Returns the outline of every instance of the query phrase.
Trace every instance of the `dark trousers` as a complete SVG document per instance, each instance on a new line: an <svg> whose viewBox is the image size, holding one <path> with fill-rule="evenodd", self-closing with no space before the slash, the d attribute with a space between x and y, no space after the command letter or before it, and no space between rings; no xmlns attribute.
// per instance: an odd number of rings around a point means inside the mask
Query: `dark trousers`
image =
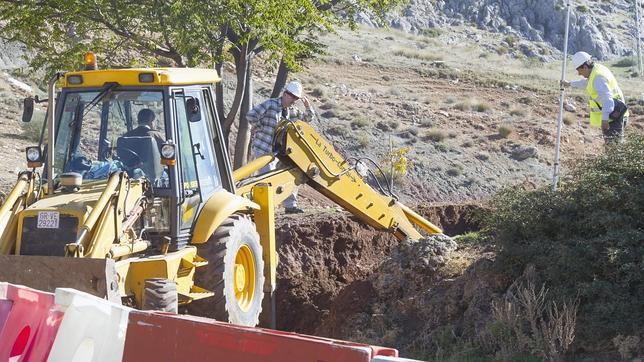
<svg viewBox="0 0 644 362"><path fill-rule="evenodd" d="M619 143L623 142L624 134L624 129L628 120L628 117L623 117L619 120L614 120L609 123L609 129L602 129L604 139L606 144L615 143Z"/></svg>

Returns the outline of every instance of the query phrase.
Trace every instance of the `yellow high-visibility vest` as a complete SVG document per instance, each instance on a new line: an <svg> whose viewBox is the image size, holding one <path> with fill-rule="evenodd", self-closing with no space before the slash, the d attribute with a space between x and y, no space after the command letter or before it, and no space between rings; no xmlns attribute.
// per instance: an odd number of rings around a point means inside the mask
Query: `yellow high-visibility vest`
<svg viewBox="0 0 644 362"><path fill-rule="evenodd" d="M595 64L591 73L588 79L586 90L589 96L590 120L591 127L601 127L602 121L602 111L600 107L604 107L599 102L598 97L598 93L594 88L594 81L596 76L599 75L607 79L609 88L613 94L613 98L618 99L623 102L622 95L617 90L617 80L608 68L600 64Z"/></svg>

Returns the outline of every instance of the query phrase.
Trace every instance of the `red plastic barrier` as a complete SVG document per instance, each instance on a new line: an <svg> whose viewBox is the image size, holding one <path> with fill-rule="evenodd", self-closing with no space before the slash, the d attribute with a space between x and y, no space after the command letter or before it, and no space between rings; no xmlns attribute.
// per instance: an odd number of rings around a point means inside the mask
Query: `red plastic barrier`
<svg viewBox="0 0 644 362"><path fill-rule="evenodd" d="M266 329L237 326L204 318L153 313L130 312L123 361L191 361L202 360L236 362L248 361L259 362L307 362L369 362L376 355L397 357L397 350L386 348Z"/></svg>
<svg viewBox="0 0 644 362"><path fill-rule="evenodd" d="M38 291L30 288L8 284L4 284L6 293L3 302L4 307L0 307L0 319L5 311L5 319L0 329L0 361L9 361L13 362L24 361L42 361L46 360L56 335L63 313L55 310L54 294Z"/></svg>

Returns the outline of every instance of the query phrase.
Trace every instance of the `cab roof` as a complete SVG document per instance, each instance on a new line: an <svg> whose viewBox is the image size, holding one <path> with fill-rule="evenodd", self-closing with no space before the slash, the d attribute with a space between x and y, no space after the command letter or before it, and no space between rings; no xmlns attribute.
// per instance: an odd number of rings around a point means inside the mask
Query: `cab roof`
<svg viewBox="0 0 644 362"><path fill-rule="evenodd" d="M207 84L218 83L221 79L215 69L185 68L130 68L125 69L88 70L65 73L64 77L61 81L61 86L71 88L101 87L108 83L117 83L122 86L140 86L159 85L163 86L180 85Z"/></svg>

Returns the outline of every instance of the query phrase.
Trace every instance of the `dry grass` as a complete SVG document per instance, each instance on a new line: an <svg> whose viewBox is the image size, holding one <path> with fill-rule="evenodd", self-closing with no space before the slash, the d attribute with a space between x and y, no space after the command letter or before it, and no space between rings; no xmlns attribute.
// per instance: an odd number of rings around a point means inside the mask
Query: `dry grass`
<svg viewBox="0 0 644 362"><path fill-rule="evenodd" d="M392 54L396 56L401 56L409 59L413 59L425 61L433 61L442 60L442 57L434 55L434 52L424 51L406 48L399 48L401 47L392 49Z"/></svg>
<svg viewBox="0 0 644 362"><path fill-rule="evenodd" d="M457 103L452 107L455 109L462 111L467 111L471 110L471 103L468 101L463 101L458 103Z"/></svg>
<svg viewBox="0 0 644 362"><path fill-rule="evenodd" d="M498 133L502 138L506 138L510 136L514 131L514 129L511 125L507 124L503 124L498 127Z"/></svg>
<svg viewBox="0 0 644 362"><path fill-rule="evenodd" d="M359 148L365 148L369 145L371 138L371 137L368 133L364 132L361 132L356 138Z"/></svg>
<svg viewBox="0 0 644 362"><path fill-rule="evenodd" d="M510 290L503 301L492 303L492 312L494 321L480 338L480 343L488 349L496 351L501 360L512 361L523 353L537 354L545 361L561 361L574 340L579 299L559 304L547 298L548 291L543 285L538 291L529 279L526 286L519 285L514 291Z"/></svg>
<svg viewBox="0 0 644 362"><path fill-rule="evenodd" d="M482 102L478 102L474 104L472 108L476 111L479 112L486 112L490 110L491 108L491 107L488 103Z"/></svg>
<svg viewBox="0 0 644 362"><path fill-rule="evenodd" d="M432 128L427 131L427 132L423 138L423 140L429 140L435 142L440 142L444 140L447 138L447 134L444 130L436 128Z"/></svg>
<svg viewBox="0 0 644 362"><path fill-rule="evenodd" d="M511 116L517 116L522 117L526 115L526 111L524 109L516 108L512 108L509 113L510 113Z"/></svg>

